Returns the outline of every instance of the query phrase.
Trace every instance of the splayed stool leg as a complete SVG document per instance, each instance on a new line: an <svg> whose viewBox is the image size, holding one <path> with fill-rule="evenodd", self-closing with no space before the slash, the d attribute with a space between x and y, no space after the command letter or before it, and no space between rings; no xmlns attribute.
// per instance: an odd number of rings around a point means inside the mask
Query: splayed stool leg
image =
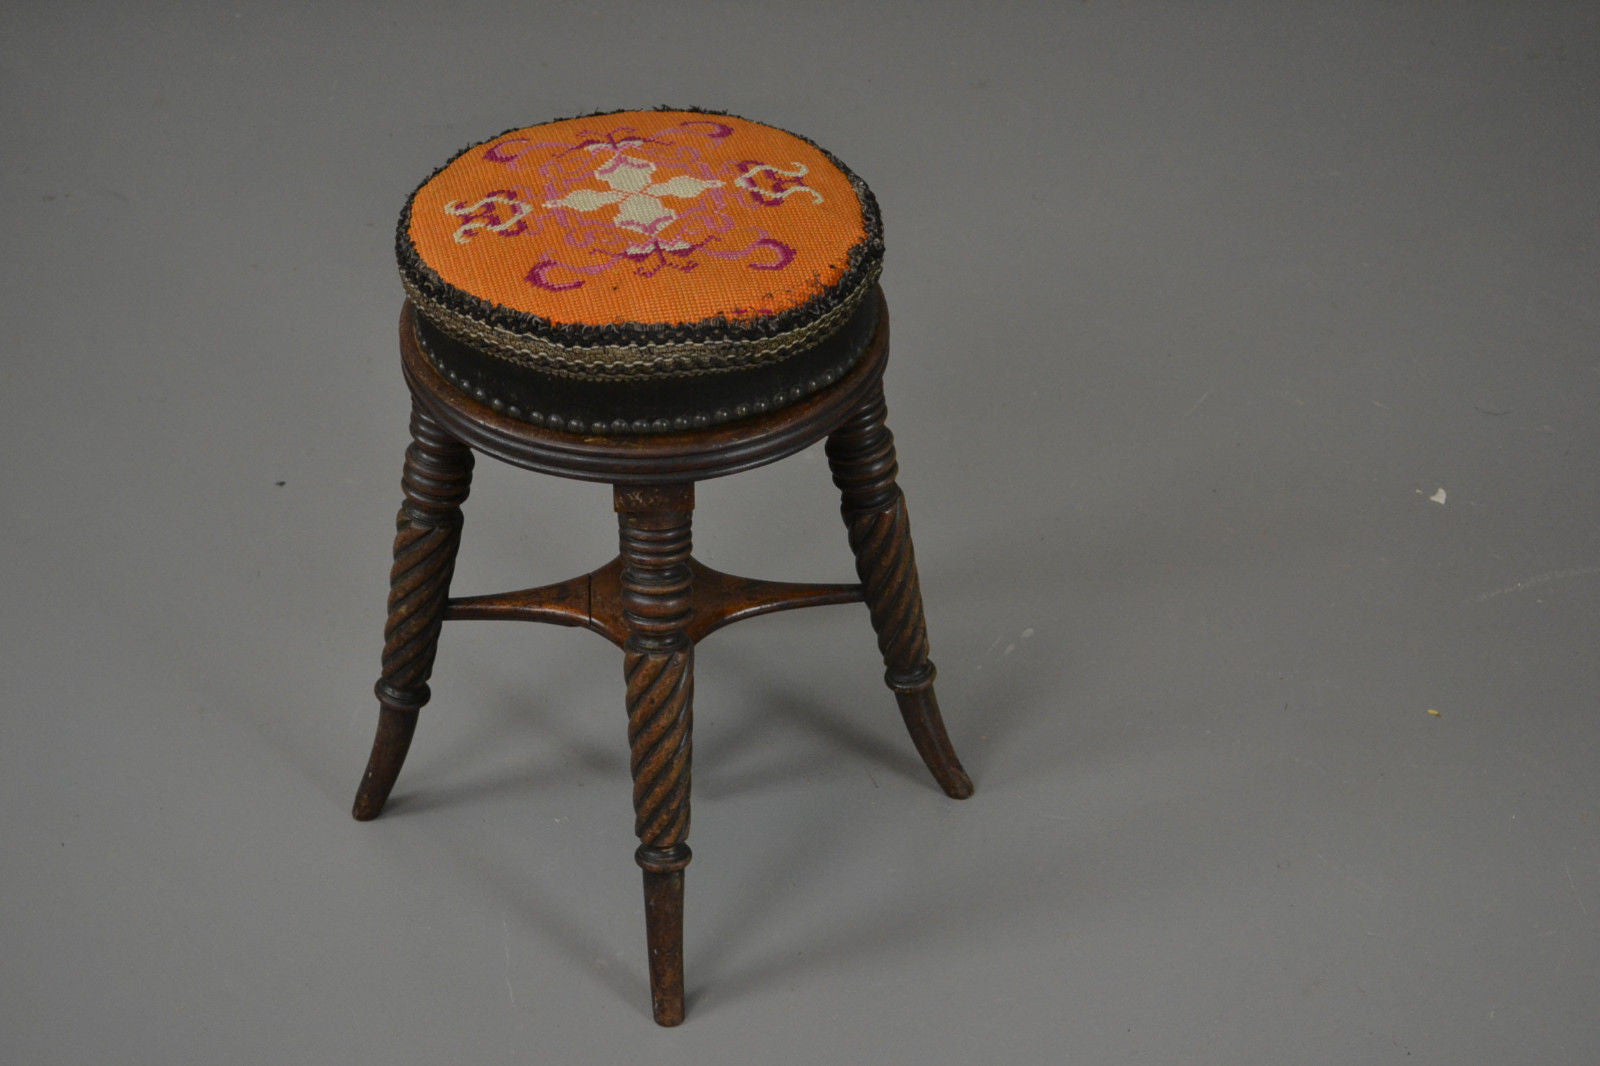
<svg viewBox="0 0 1600 1066"><path fill-rule="evenodd" d="M409 750L419 711L430 698L428 687L463 525L460 507L469 493L473 459L472 451L449 435L434 419L414 403L411 419L412 442L407 449L402 483L405 499L398 513L381 678L375 687L381 713L373 748L353 806L353 817L365 821L377 817L386 803Z"/></svg>
<svg viewBox="0 0 1600 1066"><path fill-rule="evenodd" d="M833 478L842 495L842 510L857 570L886 667L886 677L916 749L942 790L952 798L968 798L974 789L949 740L934 691L935 668L930 660L923 605L904 497L895 479L898 471L893 438L886 424L886 406L880 386L828 438L826 450Z"/></svg>

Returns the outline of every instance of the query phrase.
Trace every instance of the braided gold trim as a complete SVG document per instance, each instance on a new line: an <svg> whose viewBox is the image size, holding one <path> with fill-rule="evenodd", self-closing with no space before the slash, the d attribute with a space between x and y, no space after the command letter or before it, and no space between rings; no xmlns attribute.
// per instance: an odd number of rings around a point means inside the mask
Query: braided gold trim
<svg viewBox="0 0 1600 1066"><path fill-rule="evenodd" d="M669 376L688 376L735 370L756 364L777 361L794 352L820 344L842 327L881 275L881 262L868 266L856 287L825 313L802 326L765 338L682 343L578 346L564 345L489 325L445 306L422 290L409 276L402 274L403 287L420 314L445 333L494 357L557 376L591 380L607 380Z"/></svg>

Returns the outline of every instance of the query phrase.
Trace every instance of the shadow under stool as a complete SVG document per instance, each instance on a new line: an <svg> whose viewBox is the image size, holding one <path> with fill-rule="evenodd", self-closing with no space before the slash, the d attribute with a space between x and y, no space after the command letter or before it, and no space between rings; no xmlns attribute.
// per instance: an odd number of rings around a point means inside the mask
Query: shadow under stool
<svg viewBox="0 0 1600 1066"><path fill-rule="evenodd" d="M729 115L661 109L593 115L509 132L466 150L424 182L408 201L396 240L407 299L399 321L402 365L412 402L378 697L380 724L352 812L363 821L379 815L402 767L428 688L441 626L447 620L514 619L588 628L621 647L654 1018L664 1026L683 1020L682 908L689 814L694 649L705 636L740 619L806 606L866 602L896 701L916 749L946 795L963 799L973 792L940 719L909 524L883 398L889 315L877 280L882 258L881 228L872 194L839 161L804 138ZM617 558L590 573L551 585L498 594L451 598L450 585L476 452L539 473L612 484L621 547ZM860 581L855 584L801 584L732 576L706 567L690 554L695 483L775 462L823 439Z"/></svg>

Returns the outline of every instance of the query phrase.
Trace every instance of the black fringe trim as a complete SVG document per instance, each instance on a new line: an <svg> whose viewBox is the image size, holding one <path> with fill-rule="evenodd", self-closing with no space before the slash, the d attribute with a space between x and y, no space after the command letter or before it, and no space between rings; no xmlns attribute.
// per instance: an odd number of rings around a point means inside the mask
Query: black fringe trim
<svg viewBox="0 0 1600 1066"><path fill-rule="evenodd" d="M666 376L625 381L596 381L561 377L509 363L460 341L419 316L416 335L422 352L450 384L500 413L538 426L604 435L630 435L702 429L781 409L833 384L847 373L869 347L878 324L878 300L869 297L827 340L781 359L755 364L724 374L704 376Z"/></svg>

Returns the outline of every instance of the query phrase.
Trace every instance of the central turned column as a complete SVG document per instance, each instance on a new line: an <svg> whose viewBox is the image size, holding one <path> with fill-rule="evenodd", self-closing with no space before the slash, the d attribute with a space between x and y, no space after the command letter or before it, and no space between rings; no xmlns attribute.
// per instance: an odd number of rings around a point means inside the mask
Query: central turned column
<svg viewBox="0 0 1600 1066"><path fill-rule="evenodd" d="M692 857L688 844L693 675L693 644L687 630L692 614L691 523L694 500L693 483L655 487L615 486L614 501L619 520L621 561L620 600L627 634L623 646L636 834L641 842L635 856L643 874L653 1013L657 1022L666 1026L681 1024L684 1014L682 942L683 872Z"/></svg>

